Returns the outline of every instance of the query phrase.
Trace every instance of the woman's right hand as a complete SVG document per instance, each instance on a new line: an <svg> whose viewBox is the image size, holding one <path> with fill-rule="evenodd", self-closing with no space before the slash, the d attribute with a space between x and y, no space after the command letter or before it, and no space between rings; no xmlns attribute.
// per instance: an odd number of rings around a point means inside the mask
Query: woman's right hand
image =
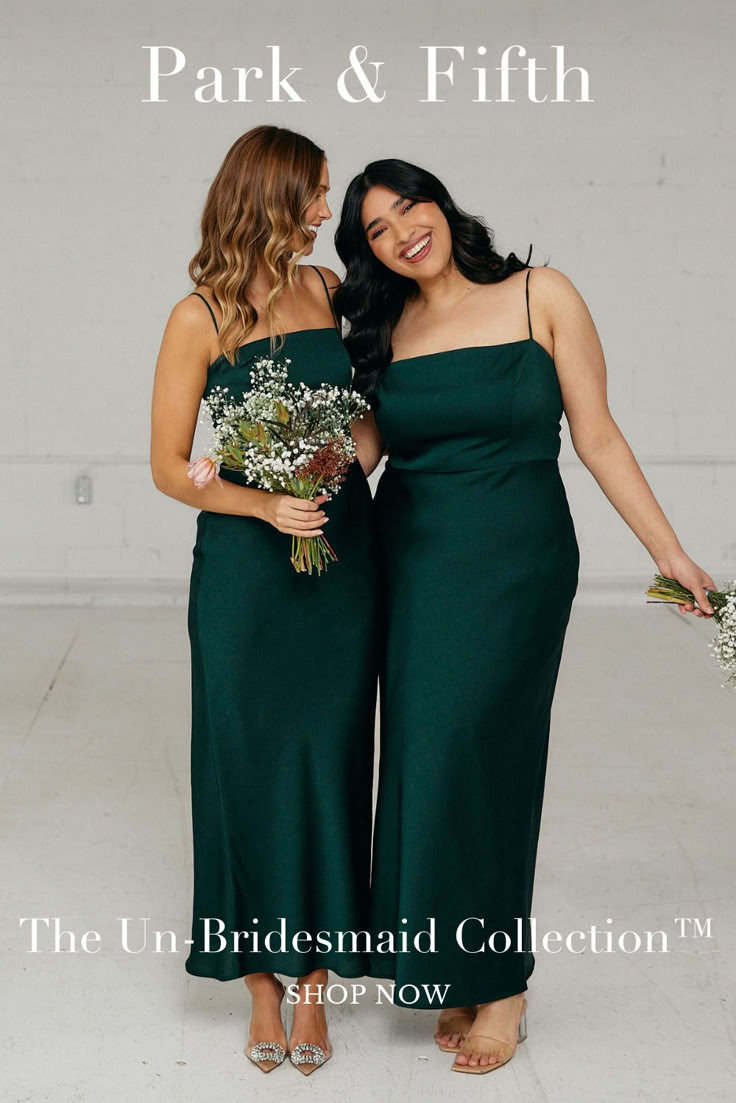
<svg viewBox="0 0 736 1103"><path fill-rule="evenodd" d="M321 525L329 520L320 507L328 498L328 494L322 494L311 500L297 498L284 494L269 492L264 492L266 496L261 513L261 517L282 533L299 536L314 536L322 534Z"/></svg>

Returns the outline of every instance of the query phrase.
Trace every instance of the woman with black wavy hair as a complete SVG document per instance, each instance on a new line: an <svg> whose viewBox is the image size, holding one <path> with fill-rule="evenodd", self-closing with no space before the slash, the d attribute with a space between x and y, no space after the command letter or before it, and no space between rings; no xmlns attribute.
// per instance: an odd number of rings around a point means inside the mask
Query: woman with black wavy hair
<svg viewBox="0 0 736 1103"><path fill-rule="evenodd" d="M700 608L680 607L699 616L712 614L704 588L714 580L685 554L607 406L605 361L594 323L580 295L563 272L544 266L531 281L529 261L498 255L485 222L461 211L437 177L403 160L376 160L350 182L335 243L347 271L334 303L351 324L346 344L356 371L355 382L375 408L373 467L389 452L375 498L383 583L384 645L381 674L381 756L372 871L373 976L396 978L395 1002L427 1009L437 1005L421 985L445 986L436 1038L442 1050L456 1053L454 1071L484 1074L508 1061L525 1035L525 994L535 964L529 941L532 893L548 748L551 708L570 611L578 585L579 547L558 465L561 415L566 413L576 453L653 558L659 572L694 590ZM430 929L433 953L414 948L411 935ZM398 939L408 932L408 953Z"/></svg>

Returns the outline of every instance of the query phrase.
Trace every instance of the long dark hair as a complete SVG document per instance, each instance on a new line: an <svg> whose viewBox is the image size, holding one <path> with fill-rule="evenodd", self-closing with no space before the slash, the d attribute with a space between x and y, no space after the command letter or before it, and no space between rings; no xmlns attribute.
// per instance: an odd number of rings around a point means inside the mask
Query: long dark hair
<svg viewBox="0 0 736 1103"><path fill-rule="evenodd" d="M377 382L392 357L392 333L406 302L419 292L416 282L389 269L377 259L371 250L362 226L360 206L370 187L382 185L407 199L435 202L449 223L454 262L461 273L474 283L484 284L502 281L515 272L528 268L532 245L524 263L512 251L505 259L494 250L494 234L480 217L470 215L458 207L441 181L429 172L401 159L385 159L371 162L350 182L344 200L335 239L336 250L346 270L346 277L334 295L335 311L349 320L350 330L344 341L355 371L354 385L375 407Z"/></svg>

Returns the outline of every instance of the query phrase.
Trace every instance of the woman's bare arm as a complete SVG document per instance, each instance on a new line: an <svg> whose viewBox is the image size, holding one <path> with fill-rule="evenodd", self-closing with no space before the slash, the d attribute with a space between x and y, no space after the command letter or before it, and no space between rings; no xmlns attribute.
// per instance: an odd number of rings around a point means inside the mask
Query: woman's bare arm
<svg viewBox="0 0 736 1103"><path fill-rule="evenodd" d="M202 488L195 487L187 472L201 399L206 385L211 343L211 320L203 303L189 296L175 305L166 325L155 370L152 401L150 463L154 485L163 493L195 508L212 512L254 517L270 523L280 531L298 535L317 535L326 515L318 508L327 496L321 496L310 502L253 488L243 487L225 480L220 484L214 480Z"/></svg>
<svg viewBox="0 0 736 1103"><path fill-rule="evenodd" d="M712 578L685 553L672 527L656 499L631 449L609 410L606 391L606 367L602 347L592 318L584 301L569 279L556 269L536 268L530 282L535 284L540 309L546 316L554 338L554 360L574 449L613 506L649 552L661 574L676 579L694 593L701 610L710 615L712 610L704 588L716 588ZM681 607L682 612L693 611L692 603Z"/></svg>

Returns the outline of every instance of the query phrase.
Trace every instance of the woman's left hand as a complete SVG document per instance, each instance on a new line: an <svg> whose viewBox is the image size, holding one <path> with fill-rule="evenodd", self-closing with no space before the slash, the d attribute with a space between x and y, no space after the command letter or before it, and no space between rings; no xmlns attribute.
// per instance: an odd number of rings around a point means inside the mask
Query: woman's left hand
<svg viewBox="0 0 736 1103"><path fill-rule="evenodd" d="M657 563L659 573L665 577L672 578L693 593L698 605L688 602L684 604L678 604L678 608L681 613L694 613L698 617L708 617L714 614L706 593L706 588L716 591L717 587L711 576L695 563L683 550Z"/></svg>

